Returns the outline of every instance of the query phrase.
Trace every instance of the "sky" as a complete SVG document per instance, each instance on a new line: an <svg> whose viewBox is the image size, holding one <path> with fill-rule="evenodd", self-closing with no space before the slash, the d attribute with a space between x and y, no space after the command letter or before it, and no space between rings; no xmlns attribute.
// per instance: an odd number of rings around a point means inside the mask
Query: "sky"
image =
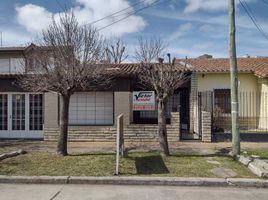
<svg viewBox="0 0 268 200"><path fill-rule="evenodd" d="M161 38L167 45L167 52L171 53L172 57L180 58L191 57L197 57L203 54L210 54L214 57L228 57L228 0L0 0L0 30L3 36L3 46L19 46L34 42L43 29L46 29L51 22L51 16L56 16L63 11L63 7L68 9L72 8L80 24L91 23L104 17L126 8L128 9L91 25L100 30L100 34L107 38L112 38L117 37L122 38L127 48L129 56L129 61L132 61L133 53L137 45L137 37L141 35L146 38L157 37ZM238 0L236 0L237 49L237 55L240 57L245 55L258 56L268 56L268 40L259 32L241 6ZM264 32L268 37L268 0L241 0L246 1L257 22L262 28ZM137 10L139 11L124 20L107 27L102 28L120 19ZM141 10L140 9L145 7L149 7Z"/></svg>

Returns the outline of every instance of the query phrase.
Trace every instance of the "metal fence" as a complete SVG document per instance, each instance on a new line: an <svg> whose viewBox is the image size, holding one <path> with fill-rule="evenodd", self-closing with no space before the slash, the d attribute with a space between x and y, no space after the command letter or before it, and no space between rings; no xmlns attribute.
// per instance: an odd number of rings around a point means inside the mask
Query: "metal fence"
<svg viewBox="0 0 268 200"><path fill-rule="evenodd" d="M240 131L246 133L263 133L268 132L268 93L262 92L239 92L239 123ZM212 132L224 132L226 133L231 132L231 97L229 89L220 89L218 90L203 92L198 92L198 114L201 114L202 111L207 111L211 112L212 118Z"/></svg>

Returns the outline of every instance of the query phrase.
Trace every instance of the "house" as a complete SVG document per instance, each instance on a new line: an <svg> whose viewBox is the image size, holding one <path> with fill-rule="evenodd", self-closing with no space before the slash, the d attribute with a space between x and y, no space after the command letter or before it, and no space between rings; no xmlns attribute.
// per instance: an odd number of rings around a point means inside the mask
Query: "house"
<svg viewBox="0 0 268 200"><path fill-rule="evenodd" d="M213 120L212 131L229 132L231 131L231 109L230 86L230 70L229 59L225 58L220 58L202 57L197 59L177 60L177 62L188 67L192 71L191 84L191 112L190 110L191 125L190 132L198 133L201 134L200 117L202 109L211 112ZM267 97L268 75L268 57L258 57L237 58L238 72L239 111L240 128L241 132L268 132L268 101Z"/></svg>
<svg viewBox="0 0 268 200"><path fill-rule="evenodd" d="M216 59L209 57L202 57L197 59L177 59L174 67L190 75L191 79L177 90L167 103L167 128L169 141L177 141L181 139L202 139L204 135L209 135L202 141L211 141L211 130L224 132L229 131L230 113L230 92L229 59ZM157 141L157 112L153 110L133 110L133 92L145 90L136 82L135 74L138 64L117 64L110 66L118 69L118 75L113 86L99 91L89 91L77 92L71 96L69 115L69 141L115 141L116 121L117 116L123 113L124 119L125 141ZM29 70L29 63L25 58L33 49L33 45L25 47L0 47L0 138L32 138L48 140L56 140L59 130L59 107L60 103L58 94L49 92L43 93L35 93L23 90L18 83L18 78L23 70ZM239 92L250 93L254 97L240 98L244 100L240 105L240 110L247 110L250 114L240 113L241 120L251 124L244 129L268 131L268 109L266 93L268 89L268 58L238 58L239 82ZM220 109L220 114L215 115L216 108ZM204 116L211 120L205 121Z"/></svg>

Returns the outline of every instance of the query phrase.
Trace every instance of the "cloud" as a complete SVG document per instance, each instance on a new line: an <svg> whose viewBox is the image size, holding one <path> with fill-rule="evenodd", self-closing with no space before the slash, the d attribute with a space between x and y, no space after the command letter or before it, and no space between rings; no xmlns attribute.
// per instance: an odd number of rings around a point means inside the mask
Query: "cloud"
<svg viewBox="0 0 268 200"><path fill-rule="evenodd" d="M184 12L188 13L193 12L200 10L211 11L216 11L226 9L228 1L226 0L186 0L187 5L186 6L184 10Z"/></svg>
<svg viewBox="0 0 268 200"><path fill-rule="evenodd" d="M226 0L185 0L187 5L186 6L184 10L185 13L189 13L198 11L202 10L203 11L210 11L210 12L226 10L228 6L228 1ZM254 0L244 0L247 2L256 1ZM236 6L239 2L240 1L235 1Z"/></svg>
<svg viewBox="0 0 268 200"><path fill-rule="evenodd" d="M195 50L191 49L188 47L186 46L182 46L184 47L176 47L170 48L168 49L172 56L172 57L174 56L178 58L185 58L187 56L189 58L195 58L206 53L212 55L214 56L212 57L218 58L227 57L227 51L225 52L218 53L213 49L208 49L207 51L201 50Z"/></svg>
<svg viewBox="0 0 268 200"><path fill-rule="evenodd" d="M214 32L216 28L214 26L207 24L203 25L199 28L200 31L205 32Z"/></svg>
<svg viewBox="0 0 268 200"><path fill-rule="evenodd" d="M169 37L169 41L172 41L177 39L181 37L186 35L191 29L192 31L193 25L190 23L185 23L187 24L183 24L179 26L177 30L172 33L171 34Z"/></svg>
<svg viewBox="0 0 268 200"><path fill-rule="evenodd" d="M149 5L155 2L155 0L140 0L140 2L141 2L145 5Z"/></svg>
<svg viewBox="0 0 268 200"><path fill-rule="evenodd" d="M192 49L197 50L204 50L209 48L213 46L212 45L210 42L205 43L207 42L203 43L194 44L192 47Z"/></svg>
<svg viewBox="0 0 268 200"><path fill-rule="evenodd" d="M22 30L19 30L15 27L0 27L1 30L5 30L3 32L3 46L10 46L19 45L19 46L30 42L30 41L34 39L33 37L26 32Z"/></svg>
<svg viewBox="0 0 268 200"><path fill-rule="evenodd" d="M28 32L37 32L41 30L43 29L41 28L46 28L51 22L52 13L48 12L45 8L32 4L27 4L27 5L20 7L17 6L15 9L16 9L17 15L17 22L21 25L22 25L26 28Z"/></svg>
<svg viewBox="0 0 268 200"><path fill-rule="evenodd" d="M93 24L98 30L110 24L115 23L115 24L104 29L100 31L102 35L109 36L121 36L125 34L142 31L146 25L145 20L141 16L135 15L127 16L133 12L134 8L130 6L129 2L124 0L97 0L75 0L75 6L72 8L77 19L81 24L94 22L99 19L112 14L120 10L130 7L129 9L124 12L109 17L105 19ZM31 4L27 4L22 6L17 6L16 8L17 16L16 14L17 21L20 25L24 27L29 33L38 33L43 29L47 28L51 21L51 16L53 15L57 17L61 13L54 13L50 12L43 7L37 5ZM125 17L127 17L126 19L116 23L115 22Z"/></svg>

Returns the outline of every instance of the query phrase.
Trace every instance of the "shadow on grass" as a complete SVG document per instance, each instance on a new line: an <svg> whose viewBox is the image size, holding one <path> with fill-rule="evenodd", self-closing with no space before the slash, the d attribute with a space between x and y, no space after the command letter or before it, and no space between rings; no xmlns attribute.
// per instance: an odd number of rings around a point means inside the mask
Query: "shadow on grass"
<svg viewBox="0 0 268 200"><path fill-rule="evenodd" d="M72 153L67 155L70 157L75 157L90 156L108 156L115 155L115 153L107 153L96 152L92 153Z"/></svg>
<svg viewBox="0 0 268 200"><path fill-rule="evenodd" d="M216 154L219 155L227 155L231 152L231 148L229 147L225 147L227 148L222 148L217 151Z"/></svg>
<svg viewBox="0 0 268 200"><path fill-rule="evenodd" d="M158 174L169 173L169 171L160 155L149 155L151 156L135 157L134 157L137 174Z"/></svg>

